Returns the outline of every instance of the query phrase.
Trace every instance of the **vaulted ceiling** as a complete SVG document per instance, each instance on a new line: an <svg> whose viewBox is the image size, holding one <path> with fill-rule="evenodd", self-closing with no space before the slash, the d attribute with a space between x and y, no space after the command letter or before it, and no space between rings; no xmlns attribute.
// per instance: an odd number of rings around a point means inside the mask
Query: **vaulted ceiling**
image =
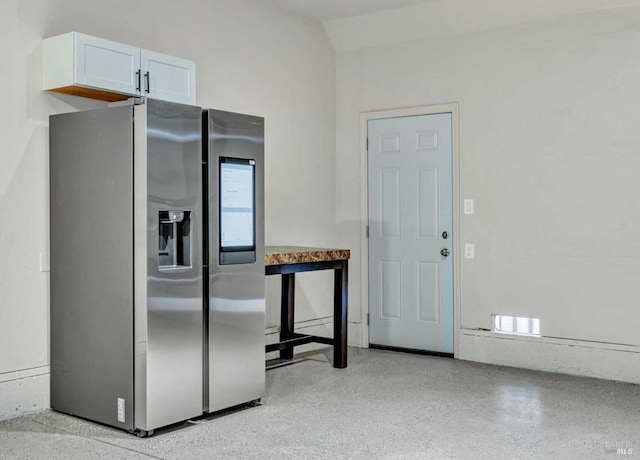
<svg viewBox="0 0 640 460"><path fill-rule="evenodd" d="M370 13L424 3L426 3L431 0L247 0L250 2L264 5L268 5L303 16L323 22Z"/></svg>

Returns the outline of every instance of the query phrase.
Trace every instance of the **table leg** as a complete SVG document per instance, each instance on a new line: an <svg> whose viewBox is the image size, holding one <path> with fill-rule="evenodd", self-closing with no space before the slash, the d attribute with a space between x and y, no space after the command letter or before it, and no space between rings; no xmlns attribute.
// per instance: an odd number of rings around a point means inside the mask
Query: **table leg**
<svg viewBox="0 0 640 460"><path fill-rule="evenodd" d="M338 368L347 368L347 325L348 303L348 263L345 259L341 268L335 269L334 276L334 352L333 367Z"/></svg>
<svg viewBox="0 0 640 460"><path fill-rule="evenodd" d="M290 334L294 332L295 323L294 314L295 284L295 274L282 274L281 305L281 315L280 342L291 338ZM292 359L294 354L294 349L292 345L291 347L280 351L280 359Z"/></svg>

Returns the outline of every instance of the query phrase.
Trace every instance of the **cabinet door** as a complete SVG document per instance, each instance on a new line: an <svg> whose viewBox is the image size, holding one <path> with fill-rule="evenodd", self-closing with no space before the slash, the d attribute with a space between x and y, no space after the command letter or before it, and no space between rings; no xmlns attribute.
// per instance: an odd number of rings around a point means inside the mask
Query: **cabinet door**
<svg viewBox="0 0 640 460"><path fill-rule="evenodd" d="M194 62L143 49L141 52L141 65L143 80L142 89L143 95L162 100L194 105L195 101L195 64Z"/></svg>
<svg viewBox="0 0 640 460"><path fill-rule="evenodd" d="M139 94L139 83L138 72L140 68L140 48L135 47L82 34L76 32L75 37L75 84L131 95Z"/></svg>

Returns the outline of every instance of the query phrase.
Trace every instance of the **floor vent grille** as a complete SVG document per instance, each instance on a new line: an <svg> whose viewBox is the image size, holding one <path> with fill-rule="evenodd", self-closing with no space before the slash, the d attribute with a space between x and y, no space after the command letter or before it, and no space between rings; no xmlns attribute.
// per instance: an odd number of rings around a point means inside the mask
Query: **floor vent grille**
<svg viewBox="0 0 640 460"><path fill-rule="evenodd" d="M531 336L540 337L540 319L536 318L520 317L516 316L498 315L492 315L493 321L493 332L508 334Z"/></svg>

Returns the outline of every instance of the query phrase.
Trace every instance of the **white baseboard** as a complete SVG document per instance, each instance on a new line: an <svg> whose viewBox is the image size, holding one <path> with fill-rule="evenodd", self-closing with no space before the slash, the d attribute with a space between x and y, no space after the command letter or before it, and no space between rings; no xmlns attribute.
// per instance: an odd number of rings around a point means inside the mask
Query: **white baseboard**
<svg viewBox="0 0 640 460"><path fill-rule="evenodd" d="M459 340L455 355L456 359L465 360L497 365L618 381L640 384L640 346L594 342L579 340L542 337L531 337L500 334L482 330L462 329L459 333ZM362 338L360 329L368 326L357 323L350 324L349 344L356 347L359 342L352 342L351 331L360 331L357 335ZM361 346L367 347L368 343Z"/></svg>
<svg viewBox="0 0 640 460"><path fill-rule="evenodd" d="M554 338L513 336L482 331L463 329L460 333L459 348L456 353L456 358L484 363L566 374L598 378L640 384L640 347L634 346Z"/></svg>
<svg viewBox="0 0 640 460"><path fill-rule="evenodd" d="M15 417L44 410L50 407L49 376L49 365L35 368L0 374L0 420L4 420Z"/></svg>

